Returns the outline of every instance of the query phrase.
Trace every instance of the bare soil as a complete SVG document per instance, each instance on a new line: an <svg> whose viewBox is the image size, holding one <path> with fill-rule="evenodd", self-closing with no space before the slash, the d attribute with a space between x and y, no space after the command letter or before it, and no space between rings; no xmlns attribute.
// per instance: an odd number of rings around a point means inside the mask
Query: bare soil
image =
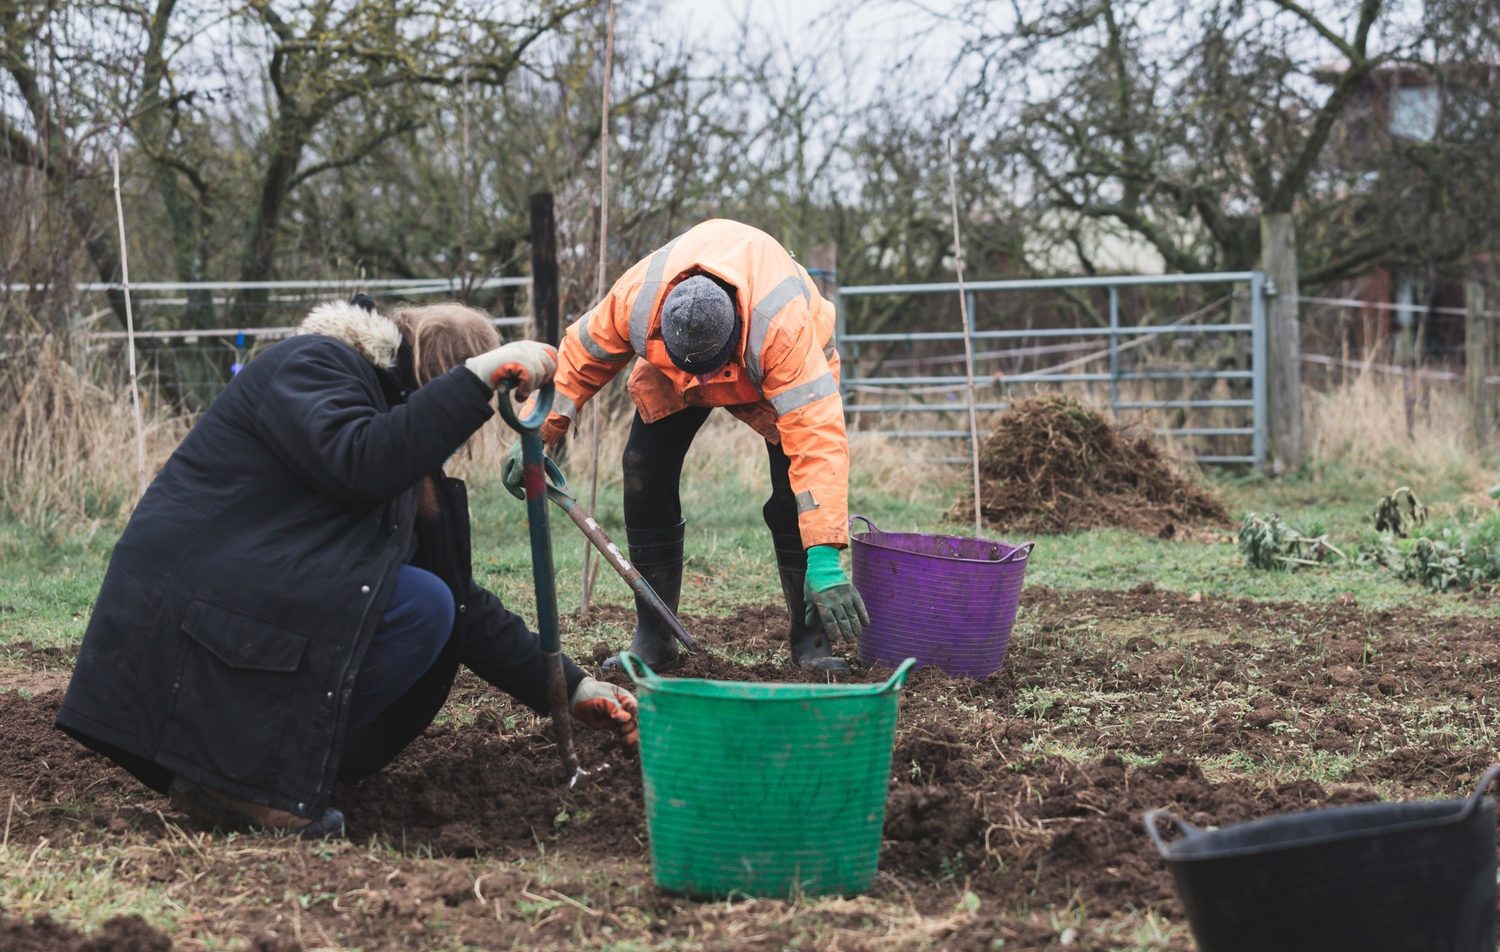
<svg viewBox="0 0 1500 952"><path fill-rule="evenodd" d="M1222 824L1278 812L1389 797L1464 796L1495 759L1494 706L1500 694L1500 619L1364 609L1353 603L1315 605L1204 598L1141 587L1134 591L1026 592L1021 626L1002 671L985 681L955 681L927 668L907 681L894 754L877 897L899 901L942 921L970 893L985 911L929 938L951 948L1048 948L1062 940L1053 913L1106 925L1149 910L1171 921L1182 917L1170 877L1140 826L1144 810L1166 806L1195 824ZM639 766L630 755L585 732L578 737L585 764L611 766L598 782L563 790L546 724L465 675L448 710L480 713L436 724L382 775L339 792L353 843L331 848L239 837L217 851L188 850L169 804L51 728L61 691L0 694L0 797L9 843L120 844L116 876L173 887L192 911L173 936L193 948L194 928L222 931L226 915L249 949L279 950L324 944L423 948L437 935L487 946L672 939L773 947L793 937L781 914L754 919L753 937L725 904L697 903L662 894L651 885ZM785 613L770 606L746 609L729 619L689 618L690 629L709 650L671 673L732 679L809 680L784 664ZM0 947L26 949L159 949L164 938L140 921L117 920L87 941L55 922L0 919ZM823 925L859 937L868 913L834 906ZM231 883L238 897L311 896L291 914L270 901L226 901L211 885ZM624 641L628 614L607 608ZM556 875L540 876L537 867L559 857Z"/></svg>
<svg viewBox="0 0 1500 952"><path fill-rule="evenodd" d="M52 952L56 950L76 950L80 952L169 952L173 943L166 934L151 926L138 916L120 916L107 920L95 935L87 938L78 932L44 915L29 921L0 914L0 947L11 952Z"/></svg>

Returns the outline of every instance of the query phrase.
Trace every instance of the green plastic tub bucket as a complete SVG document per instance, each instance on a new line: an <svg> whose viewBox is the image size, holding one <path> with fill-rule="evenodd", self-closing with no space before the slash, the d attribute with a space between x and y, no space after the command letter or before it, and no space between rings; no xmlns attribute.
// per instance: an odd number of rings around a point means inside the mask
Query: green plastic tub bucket
<svg viewBox="0 0 1500 952"><path fill-rule="evenodd" d="M782 898L798 895L850 895L869 889L877 869L900 689L915 659L906 659L885 683L864 685L754 683L659 677L635 655L624 651L620 659L639 690L640 747L654 880L665 891L700 897L744 896Z"/></svg>

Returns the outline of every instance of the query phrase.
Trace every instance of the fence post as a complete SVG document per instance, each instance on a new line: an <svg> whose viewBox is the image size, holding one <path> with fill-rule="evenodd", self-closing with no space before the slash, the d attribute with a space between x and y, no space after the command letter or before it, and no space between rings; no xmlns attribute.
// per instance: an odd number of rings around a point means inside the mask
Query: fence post
<svg viewBox="0 0 1500 952"><path fill-rule="evenodd" d="M552 192L542 191L531 195L529 200L534 332L537 339L556 346L560 344L558 273L556 242L556 226Z"/></svg>
<svg viewBox="0 0 1500 952"><path fill-rule="evenodd" d="M1273 213L1260 216L1262 264L1275 290L1269 309L1268 398L1269 426L1275 471L1279 474L1300 467L1303 455L1303 417L1300 375L1300 340L1298 268L1294 221L1291 213Z"/></svg>
<svg viewBox="0 0 1500 952"><path fill-rule="evenodd" d="M1264 471L1266 467L1268 418L1267 395L1268 353L1266 318L1266 281L1263 271L1254 271L1250 283L1250 310L1252 330L1252 388L1253 418L1252 453L1256 469Z"/></svg>
<svg viewBox="0 0 1500 952"><path fill-rule="evenodd" d="M1483 284L1477 280L1465 281L1465 305L1466 309L1465 338L1466 390L1470 436L1476 450L1487 447L1491 421L1486 382L1488 374L1489 340L1489 319L1485 314L1485 298Z"/></svg>
<svg viewBox="0 0 1500 952"><path fill-rule="evenodd" d="M1111 285L1108 289L1108 306L1110 331L1109 340L1110 398L1111 418L1117 420L1119 397L1119 294L1117 286Z"/></svg>

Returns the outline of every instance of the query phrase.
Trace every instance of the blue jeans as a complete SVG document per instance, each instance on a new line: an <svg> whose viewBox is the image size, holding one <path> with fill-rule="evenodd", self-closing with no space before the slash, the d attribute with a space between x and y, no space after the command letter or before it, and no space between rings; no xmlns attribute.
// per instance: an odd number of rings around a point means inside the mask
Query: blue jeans
<svg viewBox="0 0 1500 952"><path fill-rule="evenodd" d="M354 730L369 726L387 708L405 693L432 667L450 638L455 616L455 603L448 585L431 572L404 564L399 570L394 587L356 676L351 697L348 728Z"/></svg>

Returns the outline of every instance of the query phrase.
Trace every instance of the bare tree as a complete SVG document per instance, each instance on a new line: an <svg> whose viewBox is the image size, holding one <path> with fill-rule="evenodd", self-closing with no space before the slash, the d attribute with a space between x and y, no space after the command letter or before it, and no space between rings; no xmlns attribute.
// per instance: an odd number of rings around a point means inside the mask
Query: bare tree
<svg viewBox="0 0 1500 952"><path fill-rule="evenodd" d="M1410 9L1388 0L1361 0L1322 14L1293 0L1248 4L1235 0L1180 0L1167 4L1134 0L1082 0L1021 10L1013 31L987 33L977 28L966 52L979 64L980 76L964 107L1004 131L989 144L1018 166L1034 209L1048 211L1035 224L1078 248L1082 260L1099 229L1121 228L1153 247L1170 270L1244 269L1259 255L1259 214L1298 211L1300 231L1319 237L1304 257L1305 270L1323 280L1346 274L1391 251L1402 239L1365 215L1354 223L1347 209L1367 189L1362 170L1330 159L1351 106L1379 69L1417 58L1427 34ZM966 13L978 23L980 5L969 5Z"/></svg>
<svg viewBox="0 0 1500 952"><path fill-rule="evenodd" d="M118 44L97 41L95 29L103 36L125 16L104 3L60 11L56 4L39 1L0 3L0 63L9 86L0 87L0 161L41 173L48 185L43 201L61 210L99 281L117 281L120 261L107 220L101 218L103 196L99 186L106 173L107 153L132 106L128 51ZM111 303L123 322L124 297L113 293ZM53 247L53 254L69 254L66 248Z"/></svg>

